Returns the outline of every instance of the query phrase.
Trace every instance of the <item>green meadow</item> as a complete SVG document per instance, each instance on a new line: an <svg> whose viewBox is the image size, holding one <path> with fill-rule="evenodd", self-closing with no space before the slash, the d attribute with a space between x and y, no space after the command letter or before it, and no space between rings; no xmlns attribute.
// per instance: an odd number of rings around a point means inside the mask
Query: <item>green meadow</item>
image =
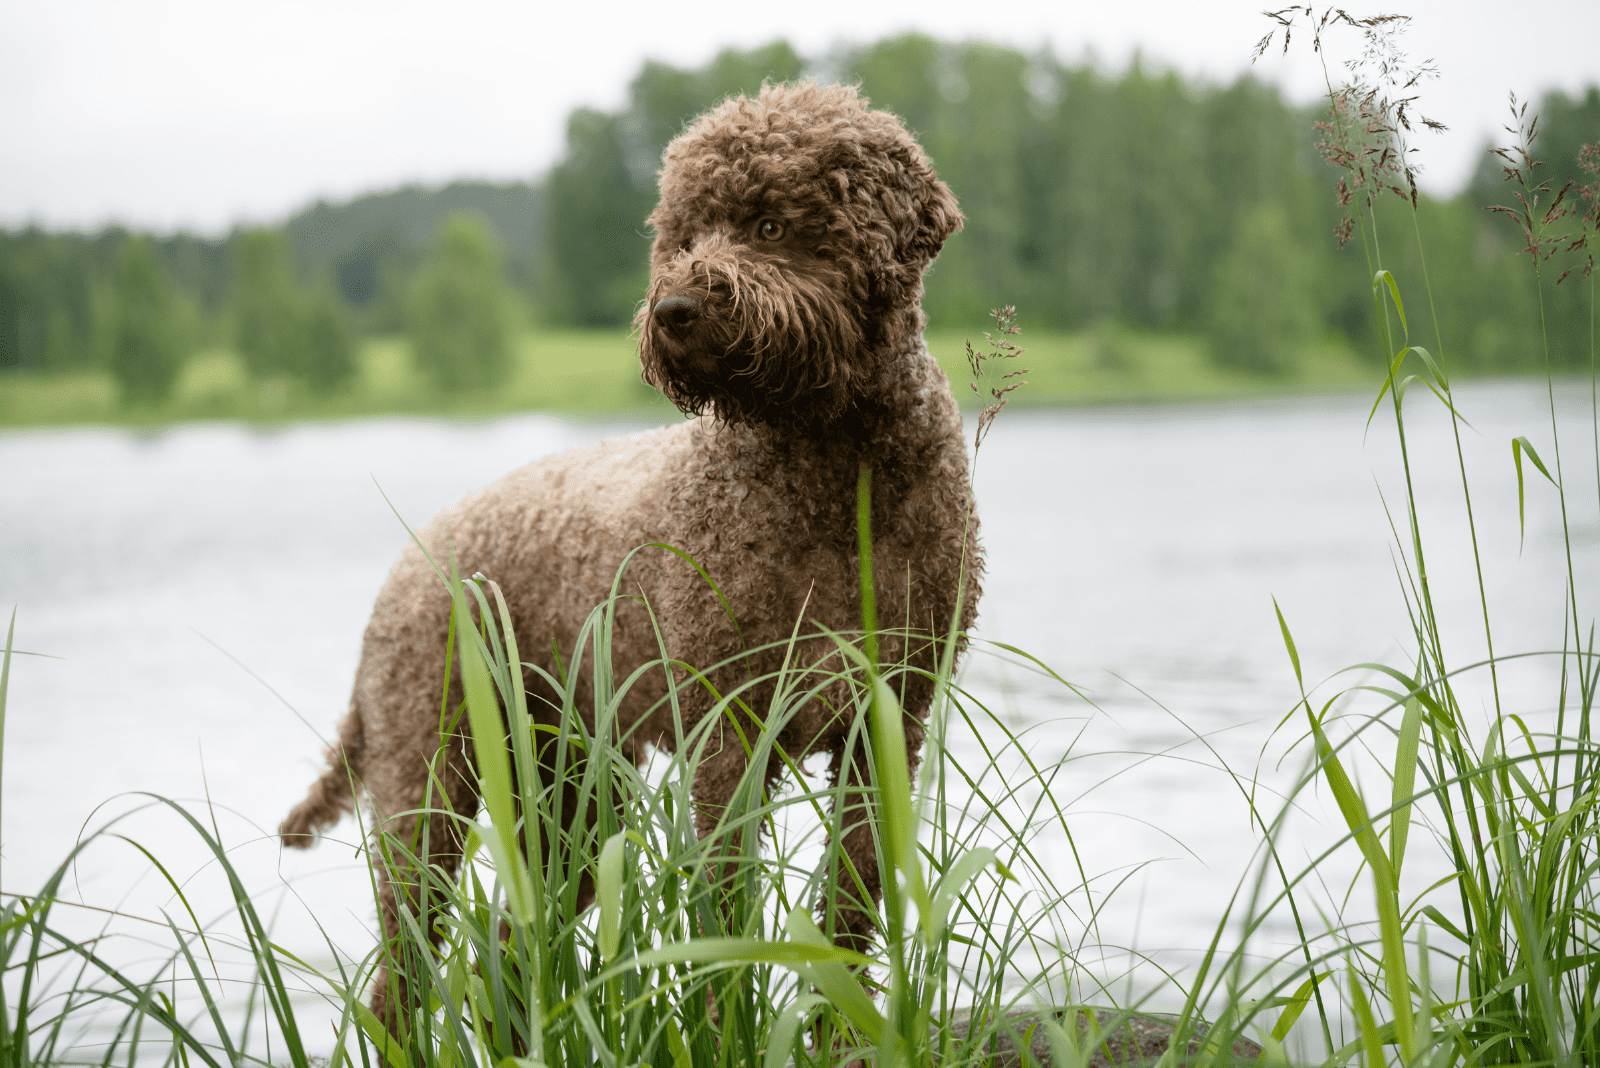
<svg viewBox="0 0 1600 1068"><path fill-rule="evenodd" d="M573 413L640 411L671 418L672 407L640 379L635 341L625 329L533 329L517 336L512 373L503 387L442 396L414 366L406 338L395 336L367 339L358 348L358 376L346 389L322 392L293 379L253 380L238 355L222 347L203 350L185 365L170 399L156 404L123 404L111 375L102 371L10 371L0 382L0 427L97 424L147 426L181 421L226 419L265 422L341 419L383 415L491 416L533 410ZM1011 395L1013 405L1046 406L1209 399L1368 388L1379 361L1361 359L1337 338L1301 349L1285 374L1266 376L1218 367L1209 357L1203 339L1186 335L1150 334L1110 327L1072 333L1025 330L1017 339L1026 351L1014 362L1027 385ZM982 348L981 325L969 335L951 331L931 332L926 340L964 403L977 402L965 356L967 340Z"/></svg>

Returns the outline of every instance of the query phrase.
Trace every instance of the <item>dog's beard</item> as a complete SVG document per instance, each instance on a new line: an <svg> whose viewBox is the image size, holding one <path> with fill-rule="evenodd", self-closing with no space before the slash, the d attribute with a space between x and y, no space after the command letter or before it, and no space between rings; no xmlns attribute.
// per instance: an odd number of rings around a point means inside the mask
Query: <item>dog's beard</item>
<svg viewBox="0 0 1600 1068"><path fill-rule="evenodd" d="M640 330L640 351L645 379L688 414L711 413L728 423L815 426L837 421L871 372L861 305L847 297L843 273L811 270L796 272L777 262L724 260L713 262L683 258L653 272L651 288L636 320ZM698 314L691 326L677 332L657 320L651 312L665 296L684 295L698 302Z"/></svg>

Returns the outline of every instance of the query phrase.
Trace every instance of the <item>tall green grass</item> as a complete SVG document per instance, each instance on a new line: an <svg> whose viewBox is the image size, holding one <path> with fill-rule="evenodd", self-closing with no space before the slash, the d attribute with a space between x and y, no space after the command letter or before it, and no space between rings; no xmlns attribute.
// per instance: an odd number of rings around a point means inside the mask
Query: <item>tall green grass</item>
<svg viewBox="0 0 1600 1068"><path fill-rule="evenodd" d="M1357 20L1334 8L1317 18L1306 8L1318 54L1331 30L1357 29L1366 45L1349 85L1330 88L1327 156L1346 170L1342 185L1367 262L1387 370L1368 422L1386 405L1396 432L1404 496L1385 505L1395 529L1397 570L1412 625L1412 661L1404 666L1360 664L1370 679L1353 688L1381 700L1336 741L1330 711L1350 690L1302 707L1316 762L1303 787L1316 782L1330 791L1360 853L1376 906L1376 925L1345 925L1343 945L1306 961L1307 982L1343 986L1345 1012L1357 1035L1334 1058L1412 1064L1592 1064L1600 1062L1600 909L1594 807L1600 788L1591 723L1598 679L1590 586L1574 562L1570 493L1600 493L1600 406L1591 408L1595 447L1594 484L1584 488L1563 463L1549 336L1541 335L1549 403L1548 466L1527 434L1508 442L1518 485L1518 522L1525 525L1525 478L1541 476L1553 486L1566 562L1562 647L1497 654L1479 532L1461 434L1468 418L1457 407L1431 293L1419 225L1408 236L1381 232L1376 198L1416 188L1409 157L1416 96L1406 97L1430 73L1401 54L1392 18ZM1502 151L1541 302L1550 283L1542 266L1559 245L1579 246L1600 217L1562 226L1561 197L1536 181L1535 126L1513 101L1515 145ZM1448 413L1465 530L1428 530L1418 506L1419 465L1408 438L1406 400L1420 387ZM1473 573L1455 578L1476 588L1486 659L1464 663L1448 651L1436 597L1442 577L1428 566L1436 541L1465 532L1472 547ZM1387 241L1415 239L1424 276L1409 280L1427 294L1432 352L1418 337L1384 253ZM1358 790L1346 765L1375 732L1393 737L1390 796L1374 799ZM1446 876L1408 900L1399 883L1416 824L1422 826L1449 861ZM1524 656L1555 661L1555 692L1504 694L1501 669ZM1488 714L1476 715L1461 690L1487 675ZM1290 629L1281 612L1277 616L1296 676L1305 686ZM1283 879L1281 898L1288 902L1303 879ZM1325 1002L1319 1002L1330 1044L1333 1031ZM1591 332L1590 368L1598 366Z"/></svg>

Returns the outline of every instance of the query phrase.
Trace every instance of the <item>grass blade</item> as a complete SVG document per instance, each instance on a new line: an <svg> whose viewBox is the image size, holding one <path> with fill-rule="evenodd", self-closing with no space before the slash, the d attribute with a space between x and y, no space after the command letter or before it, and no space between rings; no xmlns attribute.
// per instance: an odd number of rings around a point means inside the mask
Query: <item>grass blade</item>
<svg viewBox="0 0 1600 1068"><path fill-rule="evenodd" d="M1390 826L1390 859L1395 878L1398 882L1405 854L1411 814L1422 722L1422 704L1413 696L1405 702L1395 761L1392 798L1393 808Z"/></svg>

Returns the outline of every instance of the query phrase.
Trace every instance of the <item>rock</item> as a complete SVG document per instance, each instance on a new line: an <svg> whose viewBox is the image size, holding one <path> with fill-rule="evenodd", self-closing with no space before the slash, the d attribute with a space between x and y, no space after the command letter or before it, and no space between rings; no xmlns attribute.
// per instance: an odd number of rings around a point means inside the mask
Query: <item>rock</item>
<svg viewBox="0 0 1600 1068"><path fill-rule="evenodd" d="M1089 1041L1092 1019L1095 1045L1086 1062L1087 1068L1133 1068L1152 1065L1167 1050L1179 1018L1174 1014L1133 1012L1091 1007L1067 1007L1049 1013L1060 1023L1073 1019L1078 1043ZM1024 1062L1012 1035L1029 1041L1029 1050L1037 1064L1048 1067L1054 1062L1046 1030L1038 1026L1046 1014L1029 1010L1015 1010L1007 1014L1007 1023L992 1031L984 1022L992 1068L1022 1068ZM1222 1068L1230 1064L1254 1064L1262 1054L1260 1046L1240 1037L1231 1046L1231 1058L1225 1055L1212 1062ZM965 1047L972 1028L972 1010L962 1009L953 1014L949 1024L958 1047ZM1191 1020L1187 1050L1177 1059L1180 1066L1201 1050L1208 1027L1204 1023ZM840 1061L840 1068L864 1068L865 1060ZM963 1059L971 1059L971 1050L961 1049Z"/></svg>

